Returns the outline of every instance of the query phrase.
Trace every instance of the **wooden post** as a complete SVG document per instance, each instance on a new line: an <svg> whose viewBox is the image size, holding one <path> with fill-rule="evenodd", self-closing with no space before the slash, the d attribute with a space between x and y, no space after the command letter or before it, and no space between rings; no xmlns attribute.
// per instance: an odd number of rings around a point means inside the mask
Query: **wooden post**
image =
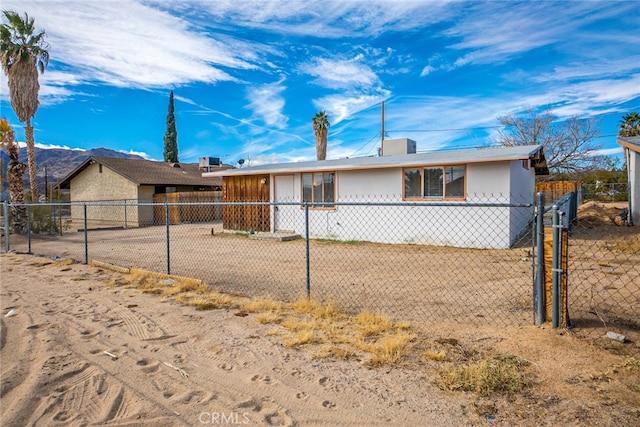
<svg viewBox="0 0 640 427"><path fill-rule="evenodd" d="M568 246L568 233L566 228L561 229L561 246L559 267L553 266L553 227L545 227L544 240L544 249L545 281L544 285L545 293L545 319L548 323L552 318L552 304L553 302L552 295L554 267L560 269L560 321L562 326L569 326L567 290Z"/></svg>

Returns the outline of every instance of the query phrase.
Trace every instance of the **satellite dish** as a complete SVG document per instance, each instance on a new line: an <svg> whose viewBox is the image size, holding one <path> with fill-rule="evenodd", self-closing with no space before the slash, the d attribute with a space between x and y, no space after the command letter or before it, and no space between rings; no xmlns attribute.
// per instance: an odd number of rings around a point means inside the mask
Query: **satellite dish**
<svg viewBox="0 0 640 427"><path fill-rule="evenodd" d="M245 162L245 159L240 159L239 161L238 159L238 163L241 167Z"/></svg>

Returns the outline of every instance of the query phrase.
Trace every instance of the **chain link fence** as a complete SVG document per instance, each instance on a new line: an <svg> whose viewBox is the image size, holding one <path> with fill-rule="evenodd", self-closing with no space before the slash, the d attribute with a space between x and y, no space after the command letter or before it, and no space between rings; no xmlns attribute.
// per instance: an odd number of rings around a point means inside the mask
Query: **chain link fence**
<svg viewBox="0 0 640 427"><path fill-rule="evenodd" d="M620 202L628 200L628 185L627 181L622 183L604 183L582 184L581 189L581 196L583 201L613 202Z"/></svg>
<svg viewBox="0 0 640 427"><path fill-rule="evenodd" d="M627 335L640 332L640 226L629 226L627 202L609 203L590 201L579 206L576 219L572 220L568 251L568 294L571 323L577 333L589 337L602 336L609 331Z"/></svg>
<svg viewBox="0 0 640 427"><path fill-rule="evenodd" d="M281 201L277 203L134 203L130 201L50 205L52 230L30 230L25 234L11 236L8 242L11 250L53 257L72 258L80 262L92 260L200 279L214 288L230 293L289 301L308 296L321 301L332 301L350 311L370 310L410 321L447 321L506 325L532 324L532 227L534 216L533 196L470 195L465 202L411 203L390 199L344 201L327 206ZM239 229L225 228L225 224L261 224L265 223L278 232L263 232L254 227ZM189 211L189 221L172 222L174 210ZM35 213L45 205L28 205L31 225L36 222ZM212 219L211 212L234 213L223 220Z"/></svg>
<svg viewBox="0 0 640 427"><path fill-rule="evenodd" d="M133 201L26 205L29 217L27 234L3 234L2 249L86 262L92 260L200 279L212 287L228 293L290 301L309 296L320 301L331 301L351 311L370 310L409 321L509 325L535 324L534 290L537 253L533 196L473 196L462 202L410 203L391 199L345 201L327 206L281 201L277 203L137 203ZM624 204L589 202L578 206L577 197L564 197L558 204L563 214L561 224L569 230L567 293L570 324L578 334L603 336L603 327L623 334L640 330L640 228L628 226L622 219ZM5 227L11 228L9 217L5 215ZM550 223L547 206L544 223ZM250 223L266 227L264 232Z"/></svg>

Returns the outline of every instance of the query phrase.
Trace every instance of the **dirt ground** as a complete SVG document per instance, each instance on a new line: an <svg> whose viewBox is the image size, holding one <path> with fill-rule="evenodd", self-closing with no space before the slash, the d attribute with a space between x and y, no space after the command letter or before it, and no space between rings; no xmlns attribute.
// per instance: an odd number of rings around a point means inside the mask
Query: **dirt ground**
<svg viewBox="0 0 640 427"><path fill-rule="evenodd" d="M568 331L534 327L477 327L460 324L422 324L414 322L408 326L413 338L409 353L396 363L372 366L363 354L344 360L337 357L316 358L321 343L311 343L291 348L285 345L278 324L260 323L255 314L242 313L234 303L224 308L200 311L176 301L115 284L129 282L130 275L108 269L14 253L1 254L0 321L0 354L1 360L0 419L3 425L144 425L155 426L194 425L452 425L570 425L637 426L640 419L640 339L630 335L625 343L607 339L599 341L581 339ZM495 356L516 357L526 362L527 383L520 391L481 393L444 390L435 385L440 374L448 367L482 359L491 360ZM443 359L424 357L427 351L444 353Z"/></svg>

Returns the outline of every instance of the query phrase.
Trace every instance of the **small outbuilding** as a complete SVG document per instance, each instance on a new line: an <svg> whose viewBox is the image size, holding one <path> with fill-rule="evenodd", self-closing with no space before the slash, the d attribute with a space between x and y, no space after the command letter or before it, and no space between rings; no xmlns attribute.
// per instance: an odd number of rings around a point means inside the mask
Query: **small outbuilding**
<svg viewBox="0 0 640 427"><path fill-rule="evenodd" d="M618 137L618 142L623 148L625 163L627 167L628 179L629 213L629 219L631 224L640 225L640 136L632 137Z"/></svg>
<svg viewBox="0 0 640 427"><path fill-rule="evenodd" d="M172 202L221 201L222 179L203 178L202 172L220 170L232 167L223 164L201 160L200 164L173 163L134 159L105 157L89 157L65 177L58 186L62 189L69 189L72 206L72 219L74 223L84 221L84 208L76 203L86 203L90 208L87 212L87 219L92 226L121 226L130 227L145 226L165 223L165 210L151 205L151 203ZM171 206L170 214L171 224L186 221L192 222L217 219L215 212L193 212L180 209L180 206ZM221 218L221 209L218 209L217 220Z"/></svg>
<svg viewBox="0 0 640 427"><path fill-rule="evenodd" d="M341 240L357 240L390 243L410 243L485 248L508 248L519 238L531 223L536 175L548 173L542 146L501 147L424 153L416 153L416 142L409 139L385 140L381 156L265 165L206 173L202 175L211 179L222 177L224 203L237 203L224 206L223 225L228 230L275 232L290 232L305 235L305 202L309 207L309 237ZM492 229L480 239L474 229ZM243 205L236 202L257 202ZM446 214L441 210L447 205Z"/></svg>

